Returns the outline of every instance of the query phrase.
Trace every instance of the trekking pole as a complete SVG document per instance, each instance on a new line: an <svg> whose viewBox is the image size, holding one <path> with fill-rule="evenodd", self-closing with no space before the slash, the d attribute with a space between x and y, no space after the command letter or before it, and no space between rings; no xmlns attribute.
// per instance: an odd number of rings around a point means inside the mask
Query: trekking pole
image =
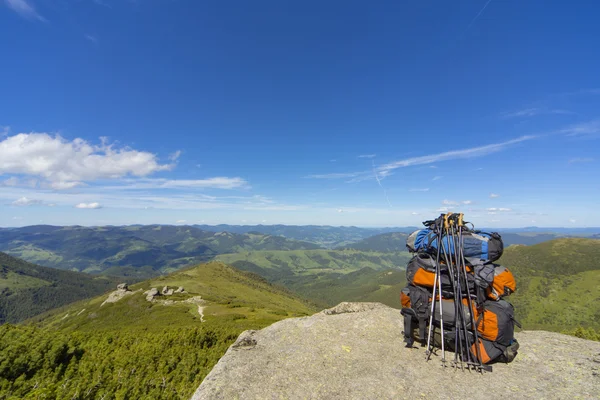
<svg viewBox="0 0 600 400"><path fill-rule="evenodd" d="M431 308L429 319L428 333L427 337L427 341L426 360L428 361L430 358L432 346L431 340L433 332L433 318L435 311L435 302L437 285L438 277L438 272L437 261L436 264L436 270L434 278L433 291L432 295Z"/></svg>
<svg viewBox="0 0 600 400"><path fill-rule="evenodd" d="M448 255L446 251L446 246L444 242L444 233L446 233L446 241L449 247L448 237L449 225L449 219L452 213L448 213L444 215L442 228L438 234L438 249L437 253L438 257L438 261L436 267L441 272L441 266L439 262L440 248L442 248L448 271L448 275L451 276L450 262ZM445 360L445 337L444 328L443 307L442 290L441 279L438 280L440 298L439 302L440 306L440 327L441 337L442 359L442 363L445 367L446 358ZM448 253L451 251L448 249Z"/></svg>
<svg viewBox="0 0 600 400"><path fill-rule="evenodd" d="M461 268L464 276L468 299L468 304L471 322L471 329L473 333L476 357L476 363L470 362L468 364L473 366L480 371L486 370L486 371L492 372L492 367L483 364L479 344L479 339L477 323L475 319L475 315L470 291L468 281L466 266L466 261L465 261L462 243L463 239L462 235L465 224L461 219L459 226L459 234L461 242ZM469 360L472 359L470 351L471 343L467 340L467 355Z"/></svg>
<svg viewBox="0 0 600 400"><path fill-rule="evenodd" d="M436 299L437 285L439 278L439 233L438 235L438 249L436 257L436 264L435 271L433 288L432 293L431 310L430 311L427 341L426 360L428 361L432 352L431 350L433 346L432 340L433 332L433 323L435 311L435 303ZM432 222L435 231L438 224L437 222ZM440 295L441 298L441 292Z"/></svg>
<svg viewBox="0 0 600 400"><path fill-rule="evenodd" d="M454 248L454 262L452 266L451 275L453 280L454 294L455 318L454 325L455 323L455 346L454 348L455 352L454 361L455 367L458 363L460 353L460 365L463 370L463 359L462 355L463 351L462 343L463 339L463 332L461 329L464 322L464 316L462 312L462 294L458 264L458 254L459 256L456 234L455 221L451 221L451 235Z"/></svg>

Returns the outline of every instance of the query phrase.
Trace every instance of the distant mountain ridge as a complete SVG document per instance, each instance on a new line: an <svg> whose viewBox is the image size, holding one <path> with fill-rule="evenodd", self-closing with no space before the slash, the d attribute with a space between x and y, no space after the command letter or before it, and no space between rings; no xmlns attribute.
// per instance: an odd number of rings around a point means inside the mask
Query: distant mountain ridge
<svg viewBox="0 0 600 400"><path fill-rule="evenodd" d="M145 226L113 226L93 227L71 226L63 227L39 225L20 228L8 228L0 229L0 250L27 261L50 267L94 273L101 273L142 278L176 270L182 267L211 259L217 254L238 252L248 250L275 250L320 249L317 244L289 239L283 237L257 233L238 234L229 232L208 232L192 226L149 225Z"/></svg>
<svg viewBox="0 0 600 400"><path fill-rule="evenodd" d="M350 226L332 226L310 225L303 226L293 225L221 225L193 225L205 231L225 231L237 233L259 232L264 234L277 235L286 237L292 239L316 243L325 248L339 248L375 235L384 233L397 232L409 233L417 229L416 227L397 227L369 228Z"/></svg>

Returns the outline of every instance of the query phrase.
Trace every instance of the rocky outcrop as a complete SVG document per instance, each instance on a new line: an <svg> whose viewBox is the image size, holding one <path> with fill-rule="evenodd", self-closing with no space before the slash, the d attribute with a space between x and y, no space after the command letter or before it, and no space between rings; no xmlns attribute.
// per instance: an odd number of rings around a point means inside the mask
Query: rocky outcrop
<svg viewBox="0 0 600 400"><path fill-rule="evenodd" d="M144 292L144 293L146 296L146 300L149 301L154 301L155 299L155 297L160 296L160 294L157 288L152 288L149 290Z"/></svg>
<svg viewBox="0 0 600 400"><path fill-rule="evenodd" d="M164 286L162 290L162 295L168 296L173 295L174 291L174 289L170 289L168 286Z"/></svg>
<svg viewBox="0 0 600 400"><path fill-rule="evenodd" d="M132 294L135 292L130 291L127 284L126 283L122 283L117 286L117 290L113 292L111 292L107 298L101 305L102 306L108 303L114 303L120 300L124 297Z"/></svg>
<svg viewBox="0 0 600 400"><path fill-rule="evenodd" d="M597 398L600 391L600 343L544 331L524 331L516 335L521 345L518 357L511 364L495 364L490 374L441 366L441 354L434 355L427 363L424 348L405 348L402 336L402 318L398 310L376 303L344 303L309 317L286 319L259 331L244 331L198 388L193 399L400 399L541 399ZM446 359L454 357L451 352Z"/></svg>

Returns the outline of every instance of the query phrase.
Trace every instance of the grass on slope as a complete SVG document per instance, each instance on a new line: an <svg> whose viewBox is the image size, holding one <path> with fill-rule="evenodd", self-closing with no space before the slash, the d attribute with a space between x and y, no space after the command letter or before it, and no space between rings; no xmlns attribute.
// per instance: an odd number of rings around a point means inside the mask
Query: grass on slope
<svg viewBox="0 0 600 400"><path fill-rule="evenodd" d="M275 287L254 274L242 272L218 262L213 262L130 286L133 293L114 303L101 304L108 296L103 296L70 305L31 320L29 326L16 326L7 325L0 327L0 398L110 398L188 399L215 364L242 331L249 329L259 329L287 317L308 315L317 311L312 305L281 288ZM184 287L186 293L178 293L171 296L159 296L157 301L150 303L142 292L152 287L161 290L163 286ZM205 303L184 303L201 295ZM199 306L203 307L204 322L200 321Z"/></svg>
<svg viewBox="0 0 600 400"><path fill-rule="evenodd" d="M15 323L60 306L105 292L118 283L114 280L102 277L93 277L86 274L54 269L31 264L0 252L0 324L7 322Z"/></svg>
<svg viewBox="0 0 600 400"><path fill-rule="evenodd" d="M600 249L600 241L589 239L559 239L531 246L512 246L506 249L500 263L510 268L517 280L517 291L508 299L515 305L516 315L526 329L541 329L571 333L578 328L591 329L600 332Z"/></svg>
<svg viewBox="0 0 600 400"><path fill-rule="evenodd" d="M407 252L389 253L363 252L351 249L341 250L279 251L246 252L235 254L219 255L218 259L230 264L239 269L253 272L262 276L270 281L284 286L306 298L325 306L333 306L342 301L380 301L393 307L399 307L398 294L395 290L405 282L404 269L410 256Z"/></svg>

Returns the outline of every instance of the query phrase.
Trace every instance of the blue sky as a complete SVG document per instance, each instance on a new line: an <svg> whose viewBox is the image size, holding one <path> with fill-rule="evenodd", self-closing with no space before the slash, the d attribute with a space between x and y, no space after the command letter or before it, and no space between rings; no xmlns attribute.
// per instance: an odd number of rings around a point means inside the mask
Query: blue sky
<svg viewBox="0 0 600 400"><path fill-rule="evenodd" d="M600 196L600 43L599 4L588 2L471 0L462 2L256 1L211 2L184 0L0 0L0 46L2 53L0 112L0 226L43 224L88 225L145 223L316 224L375 226L416 225L445 211L463 211L476 225L491 227L552 226L600 226L598 203Z"/></svg>

